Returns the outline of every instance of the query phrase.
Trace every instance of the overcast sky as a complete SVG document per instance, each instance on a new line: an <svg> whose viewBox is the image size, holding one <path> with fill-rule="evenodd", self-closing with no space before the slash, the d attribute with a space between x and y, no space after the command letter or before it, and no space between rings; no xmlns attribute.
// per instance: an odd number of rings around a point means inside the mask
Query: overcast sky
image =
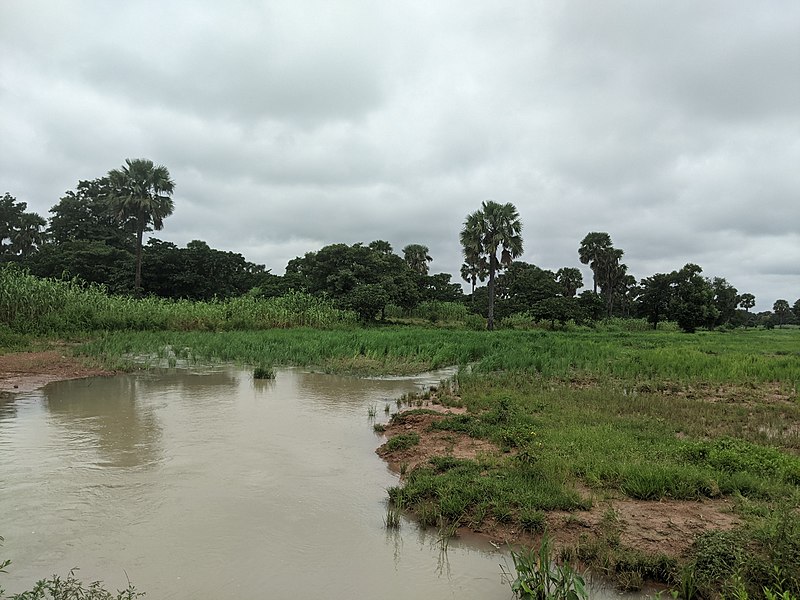
<svg viewBox="0 0 800 600"><path fill-rule="evenodd" d="M776 298L800 298L800 1L722 1L416 1L107 1L0 0L0 186L43 216L78 180L99 178L129 158L145 157L167 166L176 184L175 211L157 237L182 245L199 238L216 248L235 251L281 275L288 260L331 243L388 240L398 253L408 243L425 243L434 259L430 269L457 277L462 260L457 236L466 215L488 199L516 204L522 216L526 260L548 269L579 265L578 243L590 231L608 231L636 279L697 262L708 277L725 276L739 291L755 293L759 310L770 309Z"/></svg>

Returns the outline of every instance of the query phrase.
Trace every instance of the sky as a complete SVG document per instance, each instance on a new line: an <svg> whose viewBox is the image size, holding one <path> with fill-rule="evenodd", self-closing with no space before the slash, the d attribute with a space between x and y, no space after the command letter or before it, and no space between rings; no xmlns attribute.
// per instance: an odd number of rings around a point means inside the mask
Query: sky
<svg viewBox="0 0 800 600"><path fill-rule="evenodd" d="M777 297L793 302L800 297L800 3L795 0L545 1L412 0L401 2L341 0L212 1L0 0L0 186L43 217L79 180L100 178L129 158L148 158L167 167L175 183L175 212L155 236L182 246L197 238L218 249L237 252L281 275L288 260L330 244L388 240L398 253L411 242L430 247L432 273L450 272L457 281L462 258L458 235L466 216L487 200L516 205L523 223L524 259L543 268L580 267L590 288L590 271L577 260L579 243L589 231L607 231L636 279L697 263L707 277L724 277L740 291L756 294L758 310L769 310Z"/></svg>

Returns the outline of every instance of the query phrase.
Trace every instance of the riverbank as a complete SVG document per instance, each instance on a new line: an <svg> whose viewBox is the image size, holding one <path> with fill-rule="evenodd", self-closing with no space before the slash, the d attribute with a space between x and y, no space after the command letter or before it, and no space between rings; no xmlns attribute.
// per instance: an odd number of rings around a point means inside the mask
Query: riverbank
<svg viewBox="0 0 800 600"><path fill-rule="evenodd" d="M38 389L51 382L64 380L113 375L115 372L101 367L89 359L76 357L67 352L63 352L57 349L23 352L16 352L0 355L0 393L21 393L28 392Z"/></svg>

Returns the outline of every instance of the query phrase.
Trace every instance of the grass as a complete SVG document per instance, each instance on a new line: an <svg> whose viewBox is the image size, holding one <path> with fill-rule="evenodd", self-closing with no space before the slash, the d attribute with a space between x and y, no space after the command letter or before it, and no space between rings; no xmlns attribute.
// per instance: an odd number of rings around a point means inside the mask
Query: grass
<svg viewBox="0 0 800 600"><path fill-rule="evenodd" d="M244 297L230 302L195 303L111 298L98 288L31 278L9 268L0 270L0 344L6 351L37 343L31 334L81 337L74 351L119 365L121 361L203 361L278 366L311 366L327 372L362 374L409 374L452 365L461 367L456 383L418 398L398 399L397 405L422 406L427 401L466 407L468 413L442 418L432 428L492 441L503 453L467 461L443 455L404 473L404 485L389 490L393 506L404 506L423 524L444 529L493 521L535 533L543 531L547 510L578 511L591 505L591 496L622 495L643 500L733 498L743 525L733 532L712 532L698 541L686 557L645 556L621 544L618 526L609 521L600 535L565 550L618 578L625 587L635 587L647 579L661 579L701 598L735 580L750 595L760 596L764 587L797 595L800 588L800 395L800 332L796 329L757 329L686 334L611 321L596 329L479 331L465 322L457 329L442 327L440 318L463 317L458 306L430 306L397 326L357 327L351 314L335 310L323 301L296 294L266 302ZM395 447L411 447L420 441L407 434L389 440ZM731 562L715 563L711 556L731 556ZM435 328L412 324L436 321ZM392 416L393 422L409 417L401 413ZM367 408L373 419L379 406Z"/></svg>

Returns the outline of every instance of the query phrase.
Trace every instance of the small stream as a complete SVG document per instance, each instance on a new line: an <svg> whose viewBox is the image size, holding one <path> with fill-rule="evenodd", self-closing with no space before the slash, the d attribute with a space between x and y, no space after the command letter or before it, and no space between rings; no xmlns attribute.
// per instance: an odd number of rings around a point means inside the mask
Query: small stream
<svg viewBox="0 0 800 600"><path fill-rule="evenodd" d="M403 394L437 382L448 373L441 372L400 379L359 379L280 369L274 381L254 381L249 372L226 366L195 371L181 370L59 382L32 393L0 399L0 534L6 538L0 556L14 561L0 582L9 593L28 589L38 579L79 567L78 577L88 582L101 578L109 588L124 588L128 578L151 599L289 598L318 596L335 599L368 598L403 598L508 600L512 595L500 575L500 563L511 563L493 547L452 541L444 553L435 533L404 519L398 532L385 530L386 488L397 484L397 478L373 452L382 439L373 432L367 409L376 405L379 421L384 418L384 406ZM609 597L593 591L591 598Z"/></svg>

